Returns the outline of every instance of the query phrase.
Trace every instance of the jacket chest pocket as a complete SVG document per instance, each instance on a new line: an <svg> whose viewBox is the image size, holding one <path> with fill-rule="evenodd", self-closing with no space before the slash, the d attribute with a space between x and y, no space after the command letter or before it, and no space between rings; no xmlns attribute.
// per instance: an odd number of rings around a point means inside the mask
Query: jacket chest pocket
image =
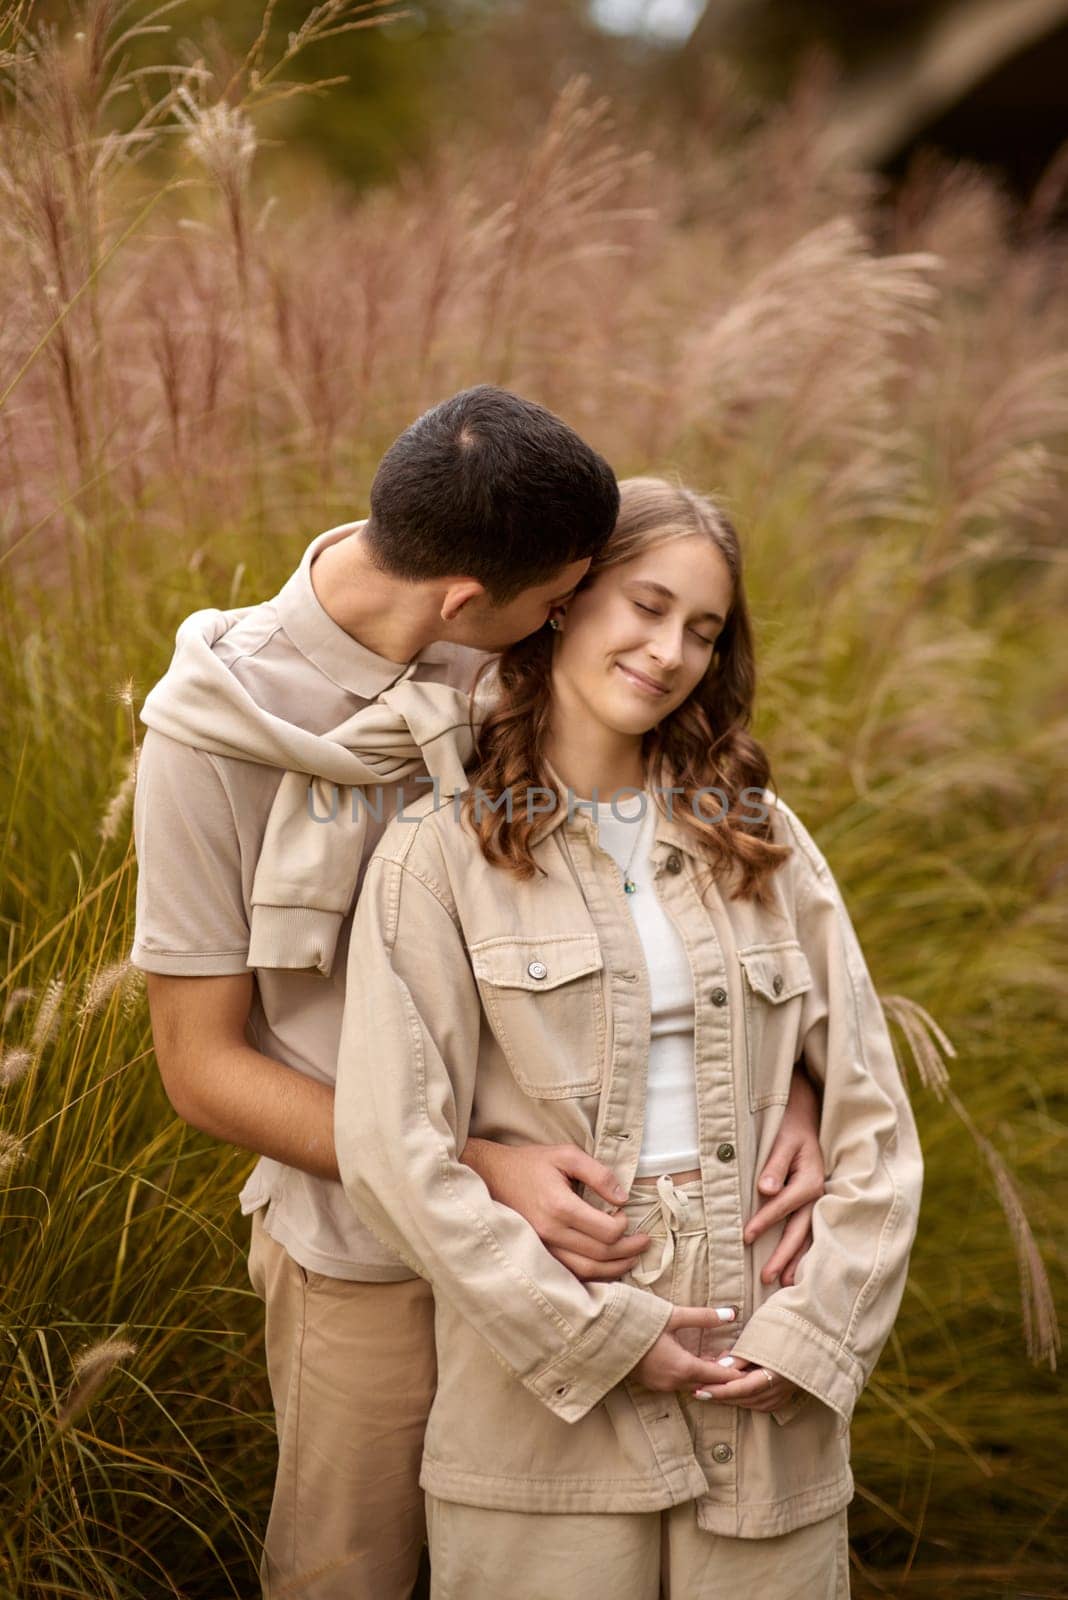
<svg viewBox="0 0 1068 1600"><path fill-rule="evenodd" d="M471 949L470 954L487 1019L520 1088L531 1097L546 1099L575 1097L596 1092L600 1088L607 1029L602 981L603 957L595 934L570 937L498 939Z"/></svg>
<svg viewBox="0 0 1068 1600"><path fill-rule="evenodd" d="M739 950L745 1010L745 1041L750 1110L754 1112L773 1104L787 1103L793 1067L799 1053L803 995L813 987L813 980L808 961L797 940Z"/></svg>

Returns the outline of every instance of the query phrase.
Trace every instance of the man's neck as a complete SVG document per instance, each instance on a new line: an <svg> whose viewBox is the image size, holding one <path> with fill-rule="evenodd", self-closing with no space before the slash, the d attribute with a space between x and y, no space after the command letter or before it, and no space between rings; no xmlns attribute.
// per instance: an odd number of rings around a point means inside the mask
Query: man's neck
<svg viewBox="0 0 1068 1600"><path fill-rule="evenodd" d="M418 587L384 573L371 562L362 541L362 528L322 550L313 562L310 576L316 598L334 622L364 647L391 662L407 663L440 636L441 618L434 608L433 599Z"/></svg>

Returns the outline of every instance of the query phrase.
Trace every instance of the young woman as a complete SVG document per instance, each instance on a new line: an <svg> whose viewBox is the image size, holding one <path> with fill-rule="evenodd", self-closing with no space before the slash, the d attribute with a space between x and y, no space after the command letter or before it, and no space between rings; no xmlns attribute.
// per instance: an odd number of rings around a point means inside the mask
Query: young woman
<svg viewBox="0 0 1068 1600"><path fill-rule="evenodd" d="M625 481L616 532L554 625L505 652L469 789L453 802L434 795L389 828L368 870L351 937L360 970L349 986L338 1073L336 1138L343 1182L363 1216L435 1287L439 1376L423 1454L434 1594L442 1600L638 1600L738 1592L773 1600L839 1600L849 1592L845 1509L853 1494L848 1428L855 1402L889 1334L903 1291L923 1176L916 1130L865 960L828 864L796 814L768 789L768 758L747 730L756 680L736 530L716 503L653 478ZM457 1157L470 1134L509 1143L573 1141L616 1170L629 1223L653 1240L623 1283L579 1283ZM813 1214L813 1243L787 1286L762 1281L775 1230L748 1245L743 1225L800 1056L822 1091L821 1141L829 1177Z"/></svg>

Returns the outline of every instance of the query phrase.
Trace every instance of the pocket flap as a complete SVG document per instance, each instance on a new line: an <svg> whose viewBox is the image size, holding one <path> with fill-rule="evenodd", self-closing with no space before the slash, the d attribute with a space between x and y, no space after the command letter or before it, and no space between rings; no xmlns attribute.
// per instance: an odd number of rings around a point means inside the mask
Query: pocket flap
<svg viewBox="0 0 1068 1600"><path fill-rule="evenodd" d="M762 947L739 951L738 955L750 988L773 1004L780 1003L812 988L813 980L808 961L799 944L793 943L778 946Z"/></svg>
<svg viewBox="0 0 1068 1600"><path fill-rule="evenodd" d="M598 939L594 933L571 936L551 936L544 938L505 938L492 940L471 949L470 953L475 977L500 987L518 988L534 992L548 990L603 968L603 959Z"/></svg>

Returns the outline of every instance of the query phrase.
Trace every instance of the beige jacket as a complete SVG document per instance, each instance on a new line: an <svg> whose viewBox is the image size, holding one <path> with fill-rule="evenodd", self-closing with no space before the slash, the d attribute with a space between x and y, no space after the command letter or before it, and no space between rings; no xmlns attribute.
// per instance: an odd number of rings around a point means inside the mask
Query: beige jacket
<svg viewBox="0 0 1068 1600"><path fill-rule="evenodd" d="M919 1207L923 1166L914 1120L865 960L827 861L795 814L766 791L776 839L795 848L773 879L774 906L729 900L715 885L699 898L696 848L677 820L660 816L653 851L656 891L684 941L693 970L702 1181L712 1269L710 1304L735 1304L739 1321L713 1338L795 1381L805 1396L775 1416L717 1405L707 1450L693 1443L676 1397L650 1392L626 1376L668 1321L670 1302L627 1283L585 1284L557 1263L522 1216L499 1204L458 1156L469 1134L507 1142L574 1142L611 1167L629 1189L642 1141L650 1001L644 959L614 861L599 848L590 814L561 807L540 829L534 853L546 875L526 882L488 864L453 806L422 800L387 831L370 863L354 921L337 1084L336 1135L342 1178L351 1200L376 1232L435 1286L440 1379L427 1433L421 1483L437 1497L521 1511L649 1511L696 1498L701 1527L738 1537L772 1536L829 1515L852 1498L848 1427L853 1408L890 1332L902 1296ZM741 1233L801 1055L823 1088L821 1139L829 1180L814 1213L812 1246L788 1289L759 1281L778 1229L746 1248Z"/></svg>

